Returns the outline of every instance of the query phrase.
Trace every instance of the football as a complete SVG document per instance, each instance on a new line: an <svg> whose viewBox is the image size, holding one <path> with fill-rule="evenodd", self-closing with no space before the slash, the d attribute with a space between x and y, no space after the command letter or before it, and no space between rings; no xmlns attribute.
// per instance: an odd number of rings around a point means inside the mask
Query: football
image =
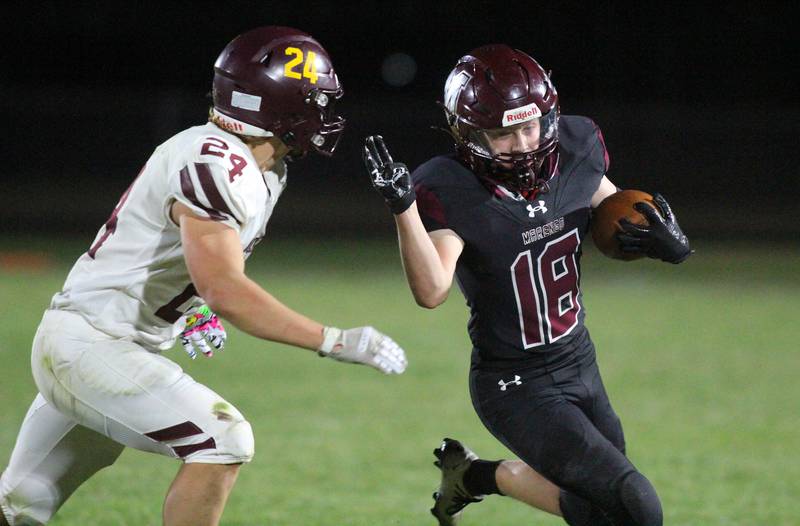
<svg viewBox="0 0 800 526"><path fill-rule="evenodd" d="M646 217L634 209L633 205L638 202L646 202L658 210L650 194L637 190L624 190L615 193L604 199L598 207L594 209L591 221L591 233L595 245L602 253L611 258L627 261L638 259L645 256L642 254L632 254L622 252L616 235L622 231L618 221L623 218L627 218L632 223L642 225L648 225Z"/></svg>

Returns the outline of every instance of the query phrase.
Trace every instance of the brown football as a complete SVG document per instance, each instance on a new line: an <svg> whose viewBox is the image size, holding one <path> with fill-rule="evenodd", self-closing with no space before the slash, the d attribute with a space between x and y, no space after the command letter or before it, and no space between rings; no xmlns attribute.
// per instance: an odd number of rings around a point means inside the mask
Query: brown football
<svg viewBox="0 0 800 526"><path fill-rule="evenodd" d="M621 251L616 235L621 231L619 220L626 217L633 224L648 225L646 217L632 207L637 202L646 202L658 209L653 202L652 196L645 192L637 190L623 190L606 197L593 212L591 223L591 233L595 245L602 253L611 258L628 261L638 259L644 256L643 254L628 254Z"/></svg>

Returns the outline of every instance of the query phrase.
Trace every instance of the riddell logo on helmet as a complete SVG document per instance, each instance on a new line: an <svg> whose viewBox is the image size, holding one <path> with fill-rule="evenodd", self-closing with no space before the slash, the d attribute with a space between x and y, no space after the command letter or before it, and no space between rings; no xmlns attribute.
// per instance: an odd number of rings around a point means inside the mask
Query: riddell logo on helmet
<svg viewBox="0 0 800 526"><path fill-rule="evenodd" d="M535 103L533 103L514 109L505 111L503 115L502 126L505 127L529 121L542 116L541 111Z"/></svg>
<svg viewBox="0 0 800 526"><path fill-rule="evenodd" d="M217 118L220 125L224 128L230 131L239 132L243 132L244 128L241 124L237 122L232 122L226 119L218 114Z"/></svg>
<svg viewBox="0 0 800 526"><path fill-rule="evenodd" d="M215 108L214 107L213 112L214 117L213 121L217 126L225 130L240 134L261 137L272 137L273 133L258 127L225 115Z"/></svg>

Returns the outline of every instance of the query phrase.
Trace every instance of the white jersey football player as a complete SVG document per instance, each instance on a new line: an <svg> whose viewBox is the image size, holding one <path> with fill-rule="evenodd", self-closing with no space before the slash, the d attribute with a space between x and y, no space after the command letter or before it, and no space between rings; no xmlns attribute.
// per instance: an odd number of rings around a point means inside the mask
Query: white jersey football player
<svg viewBox="0 0 800 526"><path fill-rule="evenodd" d="M32 371L39 392L25 418L7 468L0 479L0 525L46 524L73 491L101 468L112 464L126 446L175 458L183 462L162 506L164 525L217 525L241 464L251 461L255 446L250 425L233 405L183 372L177 364L160 355L179 338L193 356L195 347L209 355L224 344L225 333L211 309L240 329L261 338L307 348L340 361L369 365L387 374L401 374L407 365L404 352L394 341L369 326L346 330L324 326L286 307L244 274L244 261L261 238L286 181L285 156L298 157L310 151L331 155L345 123L332 109L343 93L326 51L311 36L291 28L263 27L240 35L225 48L215 64L210 122L181 132L157 148L122 198L86 253L80 257L44 315L33 342Z"/></svg>

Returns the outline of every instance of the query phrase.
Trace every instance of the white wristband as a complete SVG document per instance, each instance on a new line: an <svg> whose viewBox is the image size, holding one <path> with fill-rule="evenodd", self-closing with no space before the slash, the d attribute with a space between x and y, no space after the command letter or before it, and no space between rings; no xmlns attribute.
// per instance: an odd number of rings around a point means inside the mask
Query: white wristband
<svg viewBox="0 0 800 526"><path fill-rule="evenodd" d="M336 343L340 338L342 333L341 329L334 327L324 327L323 332L323 342L317 350L320 356L327 356L333 349Z"/></svg>

